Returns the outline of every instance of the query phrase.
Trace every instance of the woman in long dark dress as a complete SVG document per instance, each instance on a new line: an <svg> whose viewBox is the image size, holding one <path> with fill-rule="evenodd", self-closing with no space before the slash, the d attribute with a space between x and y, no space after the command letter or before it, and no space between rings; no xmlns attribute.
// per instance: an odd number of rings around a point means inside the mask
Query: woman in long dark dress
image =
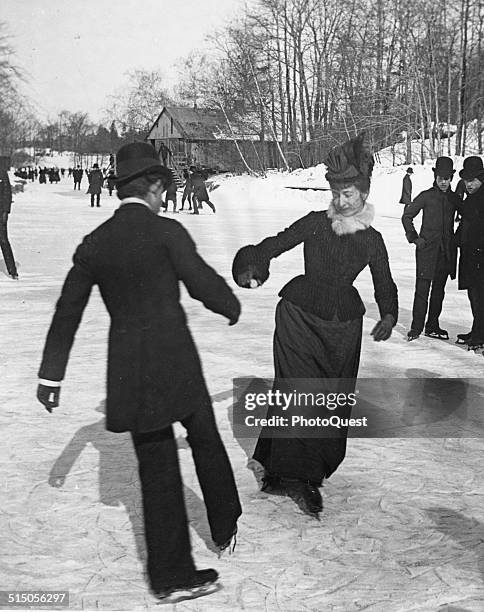
<svg viewBox="0 0 484 612"><path fill-rule="evenodd" d="M275 384L282 379L344 379L355 384L359 365L364 305L353 283L360 272L369 264L381 319L370 332L375 341L388 340L398 317L397 289L391 275L386 248L381 234L371 226L374 216L373 206L367 202L373 159L364 142L364 135L333 149L325 162L328 169L326 176L332 190L332 201L327 211L311 212L275 236L267 238L257 245L249 245L239 250L233 262L233 277L239 286L249 288L263 283L268 279L270 260L304 242L305 273L291 280L281 291L275 317L274 350ZM293 498L305 513L318 517L322 507L322 499L319 490L323 481L335 471L345 456L346 446L346 431L341 429L339 438L304 438L297 434L286 438L260 436L253 457L264 467L263 490L286 494Z"/></svg>

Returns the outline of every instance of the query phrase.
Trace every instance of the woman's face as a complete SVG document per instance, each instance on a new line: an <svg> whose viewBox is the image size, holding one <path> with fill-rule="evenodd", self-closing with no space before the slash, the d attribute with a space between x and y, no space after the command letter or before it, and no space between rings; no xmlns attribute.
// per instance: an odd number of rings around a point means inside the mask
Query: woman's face
<svg viewBox="0 0 484 612"><path fill-rule="evenodd" d="M340 188L332 188L332 199L334 207L338 213L344 216L351 216L356 214L362 210L365 204L368 195L367 193L363 193L354 185L353 185L339 189Z"/></svg>

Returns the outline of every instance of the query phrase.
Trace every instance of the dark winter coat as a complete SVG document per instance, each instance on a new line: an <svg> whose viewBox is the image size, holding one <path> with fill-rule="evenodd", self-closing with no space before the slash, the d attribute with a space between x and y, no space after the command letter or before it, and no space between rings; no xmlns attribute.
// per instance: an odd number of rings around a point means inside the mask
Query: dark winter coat
<svg viewBox="0 0 484 612"><path fill-rule="evenodd" d="M76 168L72 171L72 175L75 182L80 182L82 179L83 173L83 169L79 168L80 169Z"/></svg>
<svg viewBox="0 0 484 612"><path fill-rule="evenodd" d="M173 181L167 186L165 199L167 200L165 201L172 201L176 202L177 194L177 184Z"/></svg>
<svg viewBox="0 0 484 612"><path fill-rule="evenodd" d="M460 250L458 284L459 282L459 289L467 289L476 285L476 284L484 281L484 186L483 184L477 192L468 195L462 204L460 210L462 216L458 231L458 243Z"/></svg>
<svg viewBox="0 0 484 612"><path fill-rule="evenodd" d="M209 200L209 196L202 175L198 172L193 172L191 176L191 184L193 194L199 202L204 202Z"/></svg>
<svg viewBox="0 0 484 612"><path fill-rule="evenodd" d="M386 248L381 234L372 227L346 235L337 235L333 230L326 211L309 213L275 236L267 238L257 245L249 245L239 250L234 260L232 270L235 281L252 266L257 272L258 277L263 281L268 278L270 260L304 242L304 255L305 273L294 278L284 286L279 295L307 312L329 321L337 317L341 322L359 318L365 313L365 308L357 290L353 285L354 280L365 267L369 265L373 280L376 300L381 316L391 313L396 323L398 316L398 306L397 289L391 275Z"/></svg>
<svg viewBox="0 0 484 612"><path fill-rule="evenodd" d="M89 186L87 193L92 194L101 194L102 188L104 182L104 178L101 169L95 169L90 173L88 174Z"/></svg>
<svg viewBox="0 0 484 612"><path fill-rule="evenodd" d="M2 170L0 173L0 216L4 213L9 214L11 210L12 198L12 193L10 181L8 175L6 171Z"/></svg>
<svg viewBox="0 0 484 612"><path fill-rule="evenodd" d="M416 272L418 278L433 280L439 254L443 250L448 264L448 268L451 278L455 278L456 271L457 251L454 236L454 223L455 213L460 202L459 198L450 190L442 192L434 183L433 187L420 193L411 203L405 207L402 217L402 222L408 242L413 243L419 236L425 240L425 245L416 249ZM420 234L416 230L412 220L422 211L422 219Z"/></svg>
<svg viewBox="0 0 484 612"><path fill-rule="evenodd" d="M194 243L182 225L175 221L157 216L142 203L126 203L121 206L110 219L86 236L74 255L74 265L68 274L48 333L39 376L53 381L63 379L73 339L93 285L97 284L111 319L109 339L107 385L107 429L118 432L128 430L142 432L157 430L185 417L210 401L197 352L186 322L186 317L180 302L179 281L183 281L190 295L211 310L229 318L237 318L240 311L239 302L226 283L198 254Z"/></svg>
<svg viewBox="0 0 484 612"><path fill-rule="evenodd" d="M406 205L410 204L412 200L412 182L410 176L407 174L405 174L402 184L402 192L401 197L399 203Z"/></svg>

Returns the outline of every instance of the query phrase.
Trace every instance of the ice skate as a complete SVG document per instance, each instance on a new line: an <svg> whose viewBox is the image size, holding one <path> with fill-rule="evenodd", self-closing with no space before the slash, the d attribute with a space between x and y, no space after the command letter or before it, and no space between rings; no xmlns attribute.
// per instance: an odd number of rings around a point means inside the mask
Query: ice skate
<svg viewBox="0 0 484 612"><path fill-rule="evenodd" d="M238 528L236 524L231 535L224 543L220 544L215 543L217 550L219 559L227 548L230 555L234 552L237 543L237 539L236 537Z"/></svg>
<svg viewBox="0 0 484 612"><path fill-rule="evenodd" d="M474 339L470 337L467 343L467 346L468 350L478 351L484 349L484 340L482 339Z"/></svg>
<svg viewBox="0 0 484 612"><path fill-rule="evenodd" d="M279 475L268 472L266 472L262 479L261 491L269 494L286 496L285 486L282 484L282 480Z"/></svg>
<svg viewBox="0 0 484 612"><path fill-rule="evenodd" d="M411 329L407 334L407 341L409 342L418 339L420 335L420 332L418 332L415 330Z"/></svg>
<svg viewBox="0 0 484 612"><path fill-rule="evenodd" d="M468 344L468 343L471 338L472 332L467 332L469 333L457 334L456 344L461 344L465 345Z"/></svg>
<svg viewBox="0 0 484 612"><path fill-rule="evenodd" d="M449 336L447 330L444 330L439 327L434 327L436 328L426 328L425 331L425 336L438 339L447 340L449 339Z"/></svg>
<svg viewBox="0 0 484 612"><path fill-rule="evenodd" d="M286 491L287 495L293 499L300 509L306 514L319 520L319 514L323 508L322 498L317 486L310 482L306 481L291 479L281 479L283 485Z"/></svg>
<svg viewBox="0 0 484 612"><path fill-rule="evenodd" d="M197 570L195 576L189 583L182 585L171 585L154 591L154 596L163 603L175 604L181 601L198 598L215 592L219 590L220 586L216 584L218 577L218 573L213 569Z"/></svg>

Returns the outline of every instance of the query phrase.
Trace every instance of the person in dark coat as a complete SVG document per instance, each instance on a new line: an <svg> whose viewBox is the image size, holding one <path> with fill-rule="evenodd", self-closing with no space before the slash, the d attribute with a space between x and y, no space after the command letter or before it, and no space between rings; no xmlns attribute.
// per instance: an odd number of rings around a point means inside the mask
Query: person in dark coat
<svg viewBox="0 0 484 612"><path fill-rule="evenodd" d="M12 197L12 192L9 177L6 169L0 168L0 246L9 276L13 279L18 279L18 274L16 265L11 246L9 241L7 228L8 222L8 217L11 211Z"/></svg>
<svg viewBox="0 0 484 612"><path fill-rule="evenodd" d="M117 193L122 203L114 215L85 238L74 254L73 265L66 278L47 337L39 373L38 398L49 412L59 404L59 394L73 340L93 286L97 284L111 319L109 335L106 410L106 427L111 432L130 431L138 459L143 499L148 572L151 587L158 597L174 602L182 590L188 590L193 597L217 581L216 570L196 570L193 562L176 445L171 424L179 420L186 429L204 499L213 540L219 552L233 544L241 509L231 467L217 428L199 357L180 302L180 280L184 283L191 297L201 301L208 309L227 318L232 326L240 316L240 304L224 280L198 255L194 242L183 226L172 219L158 217L165 184L172 178L161 164L154 148L147 143L135 142L121 147L117 154Z"/></svg>
<svg viewBox="0 0 484 612"><path fill-rule="evenodd" d="M47 169L45 168L41 168L39 171L39 184L46 184L46 179Z"/></svg>
<svg viewBox="0 0 484 612"><path fill-rule="evenodd" d="M175 213L179 212L176 210L177 206L177 184L173 179L166 187L165 199L163 207L165 212L169 211L168 210L168 204L170 200L173 204L173 212Z"/></svg>
<svg viewBox="0 0 484 612"><path fill-rule="evenodd" d="M409 166L403 179L402 188L402 192L401 197L399 203L406 205L410 204L412 200L412 185L411 176L413 173L413 169Z"/></svg>
<svg viewBox="0 0 484 612"><path fill-rule="evenodd" d="M192 196L193 214L199 214L198 209L203 206L201 205L206 202L215 214L216 211L214 204L210 201L202 174L194 167L191 167L191 178Z"/></svg>
<svg viewBox="0 0 484 612"><path fill-rule="evenodd" d="M110 197L111 195L112 197L112 193L115 187L116 177L115 178L115 173L113 169L110 169L106 178L106 182Z"/></svg>
<svg viewBox="0 0 484 612"><path fill-rule="evenodd" d="M458 288L467 291L473 317L472 331L457 335L457 341L466 344L471 348L481 348L484 344L484 166L481 158L477 156L470 156L464 160L463 168L459 173L464 182L468 194L460 209L461 215L461 221L457 233L460 252L458 279Z"/></svg>
<svg viewBox="0 0 484 612"><path fill-rule="evenodd" d="M273 349L275 374L274 387L277 391L285 379L315 379L322 381L339 379L348 394L354 390L359 364L364 306L353 283L361 271L369 264L381 318L371 332L376 341L389 339L398 315L397 289L391 275L386 248L381 234L371 226L374 216L373 206L367 202L373 159L364 142L364 135L360 136L331 151L325 163L328 169L326 176L334 197L327 211L311 212L275 236L269 237L256 245L248 245L239 250L233 262L233 278L239 286L249 288L263 284L268 279L270 260L303 243L305 272L291 280L279 293L281 299L277 307ZM322 499L319 490L324 478L330 477L344 459L346 448L346 430L341 429L337 438L306 438L297 432L289 437L267 436L263 429L252 458L264 467L263 491L289 494L306 514L317 517L322 509Z"/></svg>
<svg viewBox="0 0 484 612"><path fill-rule="evenodd" d="M95 163L91 172L88 173L89 187L87 193L91 195L90 199L91 207L94 207L94 203L96 199L96 206L100 208L100 198L104 181L104 177L102 172L99 168L99 164Z"/></svg>
<svg viewBox="0 0 484 612"><path fill-rule="evenodd" d="M189 207L188 210L192 210L192 190L191 175L188 169L183 169L183 175L185 180L184 189L182 196L181 206L181 210L183 210L185 201L188 200Z"/></svg>
<svg viewBox="0 0 484 612"><path fill-rule="evenodd" d="M425 335L433 338L448 339L448 332L440 328L439 319L445 294L445 287L448 276L455 279L457 252L454 236L454 220L460 201L452 191L450 186L454 172L452 159L445 157L439 157L433 170L434 182L431 188L420 193L413 202L405 207L402 220L408 242L416 245L416 277L411 328L406 336L409 341L417 339L423 331L426 315ZM422 222L419 235L415 228L413 220L422 211Z"/></svg>
<svg viewBox="0 0 484 612"><path fill-rule="evenodd" d="M83 169L78 165L76 169L75 167L72 172L73 179L74 183L74 190L78 189L79 190L80 190L82 178L84 173Z"/></svg>

